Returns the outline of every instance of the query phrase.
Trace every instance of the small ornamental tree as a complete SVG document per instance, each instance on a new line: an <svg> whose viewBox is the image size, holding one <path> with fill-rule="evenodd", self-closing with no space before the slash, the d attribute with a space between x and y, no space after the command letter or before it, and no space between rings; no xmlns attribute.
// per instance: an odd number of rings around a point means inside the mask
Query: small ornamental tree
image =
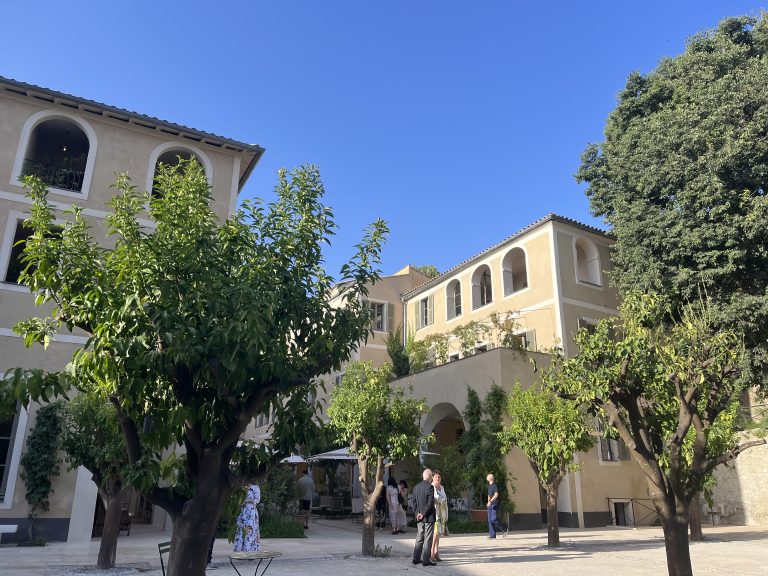
<svg viewBox="0 0 768 576"><path fill-rule="evenodd" d="M420 447L431 440L432 436L423 436L419 427L420 417L428 411L426 402L409 396L403 388L388 385L392 367L386 364L376 368L370 363L351 362L348 366L340 384L332 390L328 414L332 426L337 430L339 440L348 444L351 453L357 456L360 486L363 499L363 514L362 555L374 555L374 527L375 505L383 488L384 459L395 461L419 454Z"/></svg>
<svg viewBox="0 0 768 576"><path fill-rule="evenodd" d="M629 448L634 459L646 476L650 495L663 526L669 576L692 576L687 532L690 502L702 488L708 474L717 466L733 459L746 448L766 442L762 439L739 443L734 433L740 397L745 385L740 377L744 351L742 339L734 332L713 330L714 318L707 304L689 306L674 325L666 327L660 321L669 315L658 296L630 293L620 307L620 317L601 320L592 334L583 329L576 335L579 355L569 359L555 359L558 392L566 394L603 415Z"/></svg>
<svg viewBox="0 0 768 576"><path fill-rule="evenodd" d="M560 546L557 500L560 483L567 472L579 470L579 465L572 460L578 452L587 452L595 442L589 427L585 423L585 413L572 401L557 397L553 392L532 386L524 390L517 383L508 398L507 411L510 421L501 434L504 450L508 451L516 446L524 453L547 499L548 547ZM557 383L556 373L549 371L544 380L552 380Z"/></svg>
<svg viewBox="0 0 768 576"><path fill-rule="evenodd" d="M369 229L352 260L341 268L344 306L331 306L328 295L337 281L324 271L322 249L334 232L333 214L321 201L325 192L317 169L311 166L279 173L275 202L265 206L259 201L246 201L230 219L222 222L212 210L208 180L200 164L193 160L159 168L153 194L138 192L124 175L118 178L107 222L108 246L92 237L81 209L75 207L60 236L47 234L56 217L42 182L32 176L24 179L32 200L30 226L33 231L25 246L26 271L20 276L42 303L52 304L51 316L20 322L15 329L29 342L46 343L57 329L79 327L91 336L86 347L75 354L68 368L73 381L98 381L115 407L125 441L129 464L128 481L171 517L173 532L167 576L201 576L205 573L206 551L222 509L232 492L264 475L268 462L283 455L238 441L254 417L272 407L280 418L289 416L282 400L321 375L340 368L356 345L369 334L370 312L364 304L367 287L379 279L376 268L387 226L379 220ZM18 369L6 373L11 385L50 394L61 390L59 375ZM185 455L166 463L167 446L183 445ZM144 228L141 216L148 205L154 227Z"/></svg>
<svg viewBox="0 0 768 576"><path fill-rule="evenodd" d="M115 406L111 403L102 390L95 389L81 393L63 406L62 448L66 454L66 460L71 470L83 465L92 475L92 478L97 487L99 497L105 508L105 516L97 562L97 568L106 569L114 567L120 522L122 495L127 486L124 476L128 463L124 437L120 429Z"/></svg>

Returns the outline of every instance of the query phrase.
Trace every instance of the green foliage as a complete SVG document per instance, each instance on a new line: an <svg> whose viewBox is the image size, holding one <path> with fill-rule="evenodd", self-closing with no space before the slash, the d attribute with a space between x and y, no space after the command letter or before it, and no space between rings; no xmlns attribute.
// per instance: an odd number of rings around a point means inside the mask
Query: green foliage
<svg viewBox="0 0 768 576"><path fill-rule="evenodd" d="M62 422L61 412L62 408L60 401L41 407L37 412L35 425L30 431L26 446L26 450L20 461L22 469L21 477L25 481L26 491L25 495L29 508L30 527L29 532L29 540L35 540L34 528L36 524L35 520L41 512L49 511L49 498L52 492L52 479L59 475L61 462L58 452L61 440Z"/></svg>
<svg viewBox="0 0 768 576"><path fill-rule="evenodd" d="M328 414L331 424L337 431L339 440L349 445L353 453L367 462L380 458L389 458L394 461L417 455L424 440L419 429L419 418L427 412L427 402L407 396L405 389L387 384L391 368L388 364L377 368L370 363L353 362L348 365L340 385L333 389Z"/></svg>
<svg viewBox="0 0 768 576"><path fill-rule="evenodd" d="M505 452L501 440L501 433L503 429L502 419L507 401L506 394L501 387L494 383L486 397L481 401L476 391L468 387L467 405L463 413L464 419L467 424L467 429L459 440L459 446L464 455L466 464L466 479L472 495L472 500L469 504L477 508L484 508L486 501L487 474L494 474L499 487L501 504L509 506L510 500L507 488L511 479L508 475L504 459Z"/></svg>
<svg viewBox="0 0 768 576"><path fill-rule="evenodd" d="M306 538L307 536L302 524L295 520L294 518L281 515L266 515L260 518L260 525L261 537L265 539L272 538Z"/></svg>
<svg viewBox="0 0 768 576"><path fill-rule="evenodd" d="M466 513L456 513L454 512L449 515L448 524L449 534L453 535L477 533L488 533L488 522L472 520Z"/></svg>
<svg viewBox="0 0 768 576"><path fill-rule="evenodd" d="M386 344L387 351L392 364L392 373L395 378L400 378L409 375L411 371L411 367L408 354L402 340L402 329L399 327L387 335Z"/></svg>
<svg viewBox="0 0 768 576"><path fill-rule="evenodd" d="M743 363L743 344L738 334L731 331L715 330L716 315L706 303L689 306L672 326L666 328L660 320L669 314L659 297L633 293L626 298L620 310L620 319L601 320L593 334L582 331L575 337L580 351L579 357L558 361L559 376L556 383L561 391L605 414L610 424L616 427L622 438L641 461L656 463L664 477L678 483L675 489L688 500L701 489L706 476L715 466L736 456L739 451L735 435L739 399L744 387L741 370Z"/></svg>
<svg viewBox="0 0 768 576"><path fill-rule="evenodd" d="M128 464L124 438L120 429L115 408L104 395L102 390L95 389L89 392L83 392L62 406L63 427L61 439L61 448L65 451L67 463L70 470L83 466L90 471L99 489L109 494L114 486L123 484L123 473Z"/></svg>
<svg viewBox="0 0 768 576"><path fill-rule="evenodd" d="M612 280L624 294L632 290L660 292L669 301L675 314L704 290L713 306L712 319L718 328L743 333L750 356L751 379L765 387L768 380L768 221L768 139L764 138L768 112L768 66L768 19L764 14L758 19L745 17L724 19L716 29L692 36L684 53L661 61L655 70L645 75L632 72L605 127L605 142L587 147L576 177L586 184L593 214L605 217L617 239L612 256L614 267Z"/></svg>
<svg viewBox="0 0 768 576"><path fill-rule="evenodd" d="M49 375L38 370L11 372L6 376L25 398L58 393L70 383L99 386L115 405L125 438L131 468L128 480L153 502L167 510L176 525L196 519L198 530L209 530L214 517L234 489L262 476L269 462L288 454L238 441L254 416L272 407L279 422L288 416L291 395L348 360L356 344L368 335L370 318L365 301L367 287L378 279L377 265L387 228L381 220L369 227L350 262L344 265L337 280L325 272L322 250L336 230L332 211L321 203L325 191L317 168L310 166L279 172L275 201L265 206L260 200L245 201L231 218L222 222L215 213L206 174L195 160L158 168L155 195L137 191L124 174L118 177L106 222L108 238L93 239L81 210L74 207L60 237L47 234L56 217L43 182L30 176L24 180L32 200L30 224L34 232L25 243L25 269L20 278L51 312L49 317L20 323L15 329L28 343L48 341L55 330L78 327L91 334L87 346L75 354L65 373ZM166 446L184 445L186 456L168 465ZM343 286L342 306L332 306L326 296L338 285ZM147 204L154 228L142 226ZM162 479L171 472L173 481Z"/></svg>
<svg viewBox="0 0 768 576"><path fill-rule="evenodd" d="M430 279L433 279L440 275L439 270L434 265L428 264L429 265L418 266L414 266L415 269Z"/></svg>
<svg viewBox="0 0 768 576"><path fill-rule="evenodd" d="M383 546L383 547L378 544L376 544L373 551L373 557L382 557L386 558L391 556L392 546Z"/></svg>
<svg viewBox="0 0 768 576"><path fill-rule="evenodd" d="M465 498L467 482L466 465L466 459L463 453L455 446L444 446L439 448L440 452L439 455L429 455L425 456L424 461L425 465L433 470L439 470L441 473L441 482L445 490L448 500L449 507L453 507L456 498Z"/></svg>
<svg viewBox="0 0 768 576"><path fill-rule="evenodd" d="M579 452L586 452L595 444L589 428L585 423L586 416L573 401L560 398L550 391L540 389L535 385L523 390L518 383L513 389L508 399L507 410L509 424L505 426L501 436L503 448L508 452L514 445L521 449L528 459L540 484L544 489L558 485L566 472L578 470L578 465L573 463L574 456ZM557 374L552 371L545 371L543 380L557 387Z"/></svg>
<svg viewBox="0 0 768 576"><path fill-rule="evenodd" d="M261 495L260 509L271 515L295 515L298 511L298 503L299 491L293 468L288 465L279 465L270 469L260 483Z"/></svg>

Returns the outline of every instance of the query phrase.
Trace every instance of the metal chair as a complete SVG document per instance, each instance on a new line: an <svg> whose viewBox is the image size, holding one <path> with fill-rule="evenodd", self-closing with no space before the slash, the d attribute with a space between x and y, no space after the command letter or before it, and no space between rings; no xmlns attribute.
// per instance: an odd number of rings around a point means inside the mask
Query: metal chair
<svg viewBox="0 0 768 576"><path fill-rule="evenodd" d="M165 567L163 558L163 554L170 552L171 546L171 541L166 541L168 542L163 542L158 544L158 548L161 562L161 568L163 576L165 576Z"/></svg>

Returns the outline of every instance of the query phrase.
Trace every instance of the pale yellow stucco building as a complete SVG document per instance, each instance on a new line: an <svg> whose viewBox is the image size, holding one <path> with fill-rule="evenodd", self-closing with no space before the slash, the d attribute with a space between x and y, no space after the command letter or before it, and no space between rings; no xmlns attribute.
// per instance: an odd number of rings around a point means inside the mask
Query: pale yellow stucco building
<svg viewBox="0 0 768 576"><path fill-rule="evenodd" d="M212 207L222 219L234 212L239 192L263 153L262 148L70 95L0 77L0 374L14 367L61 369L79 346L85 343L85 335L76 333L59 334L47 352L37 348L27 349L11 330L17 321L40 314L28 289L17 284L19 248L13 245L24 237L25 230L20 224L29 214L30 203L18 181L21 174L33 173L42 177L50 186L49 200L58 209L61 222L68 218L62 211L74 204L82 208L91 225L94 236L104 238L105 219L116 173L128 171L133 183L141 189L151 189L156 162L174 163L177 156L198 158L204 168L212 188ZM90 541L96 503L95 487L85 469L69 472L63 465L62 473L55 481L50 510L44 513L39 526L41 535L49 540ZM25 530L27 511L24 482L19 473L19 463L29 429L35 424L36 405L28 411L19 408L12 421L0 422L0 524L17 524L21 535ZM153 521L152 512L133 500L138 516ZM2 541L13 541L16 535L5 534ZM146 218L143 223L151 228L152 223Z"/></svg>

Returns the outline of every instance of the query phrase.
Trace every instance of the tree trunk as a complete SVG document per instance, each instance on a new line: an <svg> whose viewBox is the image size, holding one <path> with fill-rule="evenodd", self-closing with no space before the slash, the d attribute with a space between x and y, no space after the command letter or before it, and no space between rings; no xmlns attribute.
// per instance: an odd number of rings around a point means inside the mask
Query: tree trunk
<svg viewBox="0 0 768 576"><path fill-rule="evenodd" d="M548 535L548 547L557 547L560 545L559 536L559 527L557 502L558 490L558 484L548 485L545 488L547 500L547 513Z"/></svg>
<svg viewBox="0 0 768 576"><path fill-rule="evenodd" d="M97 569L108 569L114 567L116 559L116 552L121 516L122 491L118 485L108 492L100 492L99 495L105 503L105 516L104 523L97 560Z"/></svg>
<svg viewBox="0 0 768 576"><path fill-rule="evenodd" d="M691 541L703 541L703 535L701 523L701 493L697 492L693 498L690 505L689 514L690 538Z"/></svg>
<svg viewBox="0 0 768 576"><path fill-rule="evenodd" d="M688 508L687 503L676 501L674 497L656 491L653 500L662 524L664 534L667 563L669 576L693 576L689 548L688 533ZM653 496L655 487L651 487L651 493Z"/></svg>
<svg viewBox="0 0 768 576"><path fill-rule="evenodd" d="M370 495L368 495L363 497L363 519L362 542L362 554L365 556L373 556L375 547L375 503Z"/></svg>

